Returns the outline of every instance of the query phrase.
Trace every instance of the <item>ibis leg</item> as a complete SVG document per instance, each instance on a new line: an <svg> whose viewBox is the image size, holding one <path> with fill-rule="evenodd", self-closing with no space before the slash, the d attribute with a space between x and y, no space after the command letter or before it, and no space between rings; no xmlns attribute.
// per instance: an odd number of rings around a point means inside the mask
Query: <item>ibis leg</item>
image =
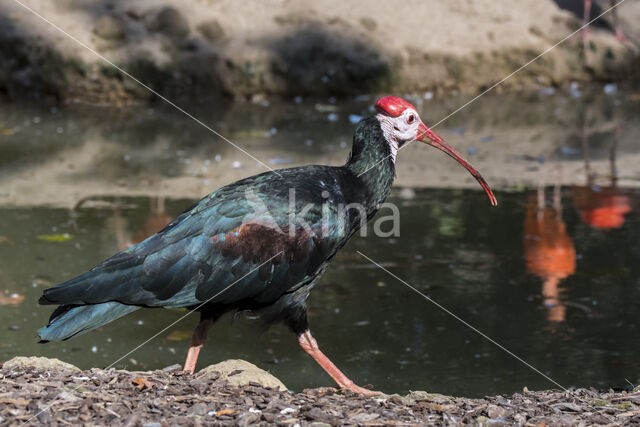
<svg viewBox="0 0 640 427"><path fill-rule="evenodd" d="M309 330L305 330L298 338L299 344L332 378L338 385L341 389L368 396L380 395L380 392L369 390L358 386L337 368L320 350L315 339L312 336Z"/></svg>
<svg viewBox="0 0 640 427"><path fill-rule="evenodd" d="M201 320L194 330L192 335L188 352L183 371L192 374L194 373L197 361L200 351L206 340L208 331L214 322L214 319L210 318L206 318Z"/></svg>

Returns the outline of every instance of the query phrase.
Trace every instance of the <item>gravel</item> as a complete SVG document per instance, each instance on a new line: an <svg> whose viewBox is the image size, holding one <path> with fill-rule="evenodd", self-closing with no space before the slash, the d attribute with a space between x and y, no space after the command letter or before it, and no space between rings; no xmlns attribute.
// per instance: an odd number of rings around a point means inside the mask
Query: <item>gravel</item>
<svg viewBox="0 0 640 427"><path fill-rule="evenodd" d="M493 396L480 399L458 398L416 391L404 396L397 395L369 398L339 392L334 388L307 389L300 393L274 390L253 382L241 387L232 385L214 371L194 377L183 373L177 367L149 372L132 372L112 369L81 371L62 369L55 370L14 365L0 368L0 425L18 426L30 420L33 424L64 425L90 424L94 425L159 427L169 425L245 425L262 424L327 426L332 425L418 425L426 423L436 425L466 424L519 425L593 425L604 424L627 425L640 424L640 390L625 392L601 392L585 389L569 391L525 391L509 396Z"/></svg>

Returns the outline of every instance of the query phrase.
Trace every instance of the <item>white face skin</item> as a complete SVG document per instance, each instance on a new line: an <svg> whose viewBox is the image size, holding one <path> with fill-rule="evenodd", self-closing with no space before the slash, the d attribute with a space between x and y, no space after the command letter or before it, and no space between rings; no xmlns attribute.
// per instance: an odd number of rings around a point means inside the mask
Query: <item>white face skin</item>
<svg viewBox="0 0 640 427"><path fill-rule="evenodd" d="M380 123L385 138L389 144L391 149L391 155L394 162L395 162L397 152L400 146L415 139L418 131L418 127L421 122L420 118L417 112L411 108L407 108L397 117L392 117L383 113L378 113L376 117Z"/></svg>

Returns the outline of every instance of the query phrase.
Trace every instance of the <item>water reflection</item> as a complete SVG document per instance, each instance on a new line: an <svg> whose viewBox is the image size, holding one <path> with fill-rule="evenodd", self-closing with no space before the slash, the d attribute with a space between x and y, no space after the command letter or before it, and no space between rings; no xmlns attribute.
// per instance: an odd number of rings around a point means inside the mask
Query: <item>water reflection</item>
<svg viewBox="0 0 640 427"><path fill-rule="evenodd" d="M486 205L483 194L475 191L417 190L411 200L393 195L390 200L403 207L400 239L355 238L343 249L312 294L310 302L313 329L332 356L351 374L390 392L418 389L473 396L517 391L524 385L543 389L550 385L496 348L389 277L387 273L362 261L357 249L383 262L393 273L420 288L513 351L527 355L527 361L548 371L558 382L605 387L624 383L624 377L637 382L633 370L613 363L637 359L638 345L632 337L639 312L640 258L640 217L633 211L625 216L624 233L613 230L603 233L582 225L578 212L571 206L570 188L553 188L539 192L499 194L503 209L477 215ZM168 310L144 310L67 342L38 345L34 332L50 315L50 308L36 306L43 288L82 272L159 227L192 204L193 200L134 198L92 198L75 211L54 208L0 209L0 233L7 237L0 245L0 290L4 297L17 302L14 293L24 297L17 305L9 303L0 312L0 361L18 354L57 357L83 367L106 366L185 313ZM223 319L212 331L213 346L203 354L203 366L228 358L243 358L267 368L293 389L327 385L326 375L303 355L287 330L278 326L258 337L251 321ZM117 366L132 369L155 369L181 362L185 356L176 344L197 321L194 315L135 353ZM532 304L527 272L536 278L535 289L548 306L539 311ZM69 232L73 239L42 241L37 235ZM544 333L547 326L567 328L571 333ZM455 218L456 227L443 227L439 217ZM639 193L630 191L625 195L634 201Z"/></svg>
<svg viewBox="0 0 640 427"><path fill-rule="evenodd" d="M117 243L119 249L124 250L142 241L151 235L163 229L173 218L165 212L165 197L153 197L149 199L149 211L144 222L141 227L135 228L127 227L126 220L122 218L117 210L114 214L114 226Z"/></svg>
<svg viewBox="0 0 640 427"><path fill-rule="evenodd" d="M574 205L579 212L582 222L595 229L606 230L623 227L625 220L625 216L632 211L631 200L626 191L617 187L616 148L622 124L618 122L616 126L609 150L610 168L608 176L608 186L597 186L598 174L592 170L590 158L589 133L583 130L582 139L587 186L573 186L571 190Z"/></svg>
<svg viewBox="0 0 640 427"><path fill-rule="evenodd" d="M547 321L552 322L564 322L566 317L566 306L561 295L560 282L574 273L576 269L576 252L573 240L567 233L567 229L562 217L562 209L560 187L555 185L553 192L553 202L551 206L547 206L545 202L545 191L541 186L537 192L529 195L526 209L524 227L524 255L528 272L539 277L543 282L542 294L544 298L544 303L547 308Z"/></svg>
<svg viewBox="0 0 640 427"><path fill-rule="evenodd" d="M576 272L576 249L573 237L567 232L567 228L563 215L561 188L559 182L562 182L562 170L560 166L556 171L551 200L547 200L547 192L541 184L536 191L529 194L525 212L523 245L526 268L528 273L538 277L542 282L542 295L548 323L555 324L566 321L568 303L564 295L567 291L560 285ZM585 117L581 132L581 138L586 186L570 186L570 193L573 205L579 214L581 222L593 229L606 231L623 227L628 214L632 212L632 201L630 191L617 186L616 152L623 121L606 122L606 128L599 127L597 132L610 134L608 152L609 157L608 174L599 174L592 168L590 138L597 130L588 129ZM607 184L603 186L597 184L599 180L604 180Z"/></svg>
<svg viewBox="0 0 640 427"><path fill-rule="evenodd" d="M123 210L133 207L137 210L137 206L127 206L127 204L118 198L114 202L109 204L112 210L112 214L106 219L106 224L105 231L111 233L115 236L117 251L123 251L140 242L163 229L174 217L170 215L166 212L165 201L165 197L161 196L157 196L148 198L149 209L144 215L144 222L141 224L132 224L129 216L123 214ZM94 200L89 198L83 200L77 204L72 212L71 216L75 218L86 204L90 205L96 202L100 203L100 199ZM74 220L73 225L76 230L78 225Z"/></svg>

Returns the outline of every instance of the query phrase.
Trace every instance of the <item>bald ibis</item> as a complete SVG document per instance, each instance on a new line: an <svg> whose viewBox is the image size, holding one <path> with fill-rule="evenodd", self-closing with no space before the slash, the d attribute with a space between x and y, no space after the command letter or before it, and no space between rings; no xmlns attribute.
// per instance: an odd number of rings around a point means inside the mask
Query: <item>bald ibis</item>
<svg viewBox="0 0 640 427"><path fill-rule="evenodd" d="M494 194L480 174L449 145L422 122L414 106L399 97L383 97L376 102L376 115L360 120L356 127L351 153L345 165L339 167L316 165L283 169L249 177L214 191L149 238L113 256L82 275L44 290L39 304L58 305L46 325L37 331L42 341L61 341L92 330L141 308L186 308L200 312L201 320L193 332L184 370L193 374L199 353L211 325L225 312L246 310L256 314L265 326L282 321L297 335L300 346L329 374L342 389L365 394L374 393L354 384L321 352L309 329L306 312L306 303L311 290L336 253L361 226L374 215L389 193L395 174L396 153L403 145L414 140L420 140L449 154L467 169L483 187L493 205L497 204ZM358 204L362 209L340 209Z"/></svg>

